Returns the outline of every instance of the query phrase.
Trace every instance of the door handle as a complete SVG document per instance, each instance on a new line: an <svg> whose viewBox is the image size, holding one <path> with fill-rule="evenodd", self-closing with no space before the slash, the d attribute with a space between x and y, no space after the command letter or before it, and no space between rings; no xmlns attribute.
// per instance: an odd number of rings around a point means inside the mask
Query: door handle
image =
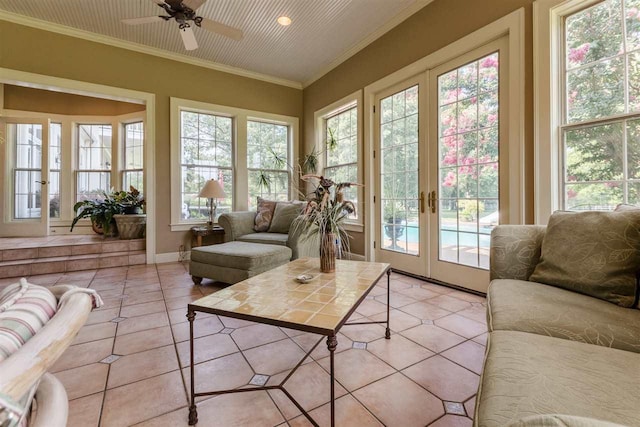
<svg viewBox="0 0 640 427"><path fill-rule="evenodd" d="M48 182L43 180L43 181L36 180L35 182L37 183L41 183L39 184L44 185L48 183Z"/></svg>
<svg viewBox="0 0 640 427"><path fill-rule="evenodd" d="M425 211L425 196L424 192L421 192L420 195L420 209L421 213L424 213Z"/></svg>
<svg viewBox="0 0 640 427"><path fill-rule="evenodd" d="M436 213L437 207L436 191L434 189L429 195L429 204L432 213Z"/></svg>

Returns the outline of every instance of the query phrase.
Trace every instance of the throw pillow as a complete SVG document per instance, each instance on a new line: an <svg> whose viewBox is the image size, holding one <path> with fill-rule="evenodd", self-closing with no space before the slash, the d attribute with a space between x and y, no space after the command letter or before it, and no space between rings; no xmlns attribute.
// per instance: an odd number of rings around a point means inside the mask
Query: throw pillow
<svg viewBox="0 0 640 427"><path fill-rule="evenodd" d="M263 199L259 196L256 201L258 201L257 212L255 219L254 231L259 232L264 232L268 231L271 224L274 213L276 206L276 202Z"/></svg>
<svg viewBox="0 0 640 427"><path fill-rule="evenodd" d="M598 298L626 307L633 307L638 296L638 273L640 269L640 209L616 212L556 212L551 216L542 243L541 258L529 280L563 288Z"/></svg>
<svg viewBox="0 0 640 427"><path fill-rule="evenodd" d="M291 226L296 217L300 215L302 209L305 204L292 202L278 202L276 206L272 221L270 226L268 232L273 233L279 233L288 234Z"/></svg>
<svg viewBox="0 0 640 427"><path fill-rule="evenodd" d="M0 362L7 358L24 344L53 317L57 308L57 301L55 296L47 289L41 286L30 284L23 278L20 282L10 285L0 293Z"/></svg>
<svg viewBox="0 0 640 427"><path fill-rule="evenodd" d="M617 205L614 211L617 212L631 211L636 210L640 210L640 206L633 205L627 204L621 204Z"/></svg>

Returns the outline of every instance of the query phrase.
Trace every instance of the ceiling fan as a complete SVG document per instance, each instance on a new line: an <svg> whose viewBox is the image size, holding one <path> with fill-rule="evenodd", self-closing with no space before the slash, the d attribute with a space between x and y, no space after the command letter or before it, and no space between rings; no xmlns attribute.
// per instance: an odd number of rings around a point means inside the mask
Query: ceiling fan
<svg viewBox="0 0 640 427"><path fill-rule="evenodd" d="M196 10L204 4L207 0L151 0L166 12L166 15L126 19L121 20L124 24L134 25L173 20L178 21L180 34L186 50L193 50L199 48L193 32L192 25L203 28L208 31L228 37L234 40L241 40L243 37L243 32L239 29L223 24L219 22L207 19L197 15Z"/></svg>

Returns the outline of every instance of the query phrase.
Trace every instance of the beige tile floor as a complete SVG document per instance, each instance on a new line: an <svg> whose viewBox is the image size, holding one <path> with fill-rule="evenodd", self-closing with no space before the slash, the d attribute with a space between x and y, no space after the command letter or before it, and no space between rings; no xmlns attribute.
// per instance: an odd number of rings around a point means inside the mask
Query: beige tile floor
<svg viewBox="0 0 640 427"><path fill-rule="evenodd" d="M185 264L175 263L114 268L72 273L31 276L30 281L45 285L74 284L99 290L106 305L92 313L72 345L51 370L66 387L69 399L69 426L186 426L188 413L189 357L186 303L221 289L210 281L194 288ZM339 336L336 360L337 425L342 426L471 426L486 337L484 298L431 284L394 273L392 277L391 340L384 340L384 328L378 325L345 326ZM256 375L268 376L268 385L280 381L317 339L315 335L199 313L195 322L197 389L248 387ZM310 426L308 422L280 391L270 392L258 391L203 399L199 403L199 426ZM287 388L322 426L329 425L328 351L322 343L287 383ZM354 315L355 320L381 320L385 317L386 284L375 287ZM2 279L0 288L12 280Z"/></svg>

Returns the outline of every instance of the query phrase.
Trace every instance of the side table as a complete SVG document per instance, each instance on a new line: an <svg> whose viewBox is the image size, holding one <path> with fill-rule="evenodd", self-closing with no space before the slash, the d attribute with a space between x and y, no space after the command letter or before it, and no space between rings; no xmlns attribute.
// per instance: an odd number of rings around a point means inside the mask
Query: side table
<svg viewBox="0 0 640 427"><path fill-rule="evenodd" d="M197 247L202 246L202 241L203 237L214 235L224 235L224 228L220 226L195 226L191 228L192 238L196 238L196 245L191 247Z"/></svg>

